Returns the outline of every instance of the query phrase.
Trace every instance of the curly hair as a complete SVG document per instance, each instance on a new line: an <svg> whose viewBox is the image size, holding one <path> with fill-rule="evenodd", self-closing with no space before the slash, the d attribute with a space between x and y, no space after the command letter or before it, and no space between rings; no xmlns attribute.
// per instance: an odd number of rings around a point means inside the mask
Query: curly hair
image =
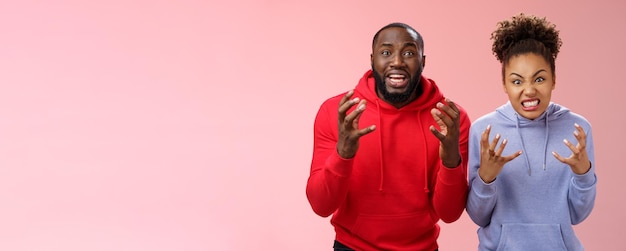
<svg viewBox="0 0 626 251"><path fill-rule="evenodd" d="M503 67L507 64L510 58L521 54L532 53L542 56L550 65L553 73L555 69L555 60L559 52L562 42L559 36L559 30L557 30L555 25L547 21L545 17L541 18L533 15L527 15L521 13L512 17L511 19L498 22L496 30L492 32L491 37L493 41L492 49L493 53L500 62L503 63Z"/></svg>

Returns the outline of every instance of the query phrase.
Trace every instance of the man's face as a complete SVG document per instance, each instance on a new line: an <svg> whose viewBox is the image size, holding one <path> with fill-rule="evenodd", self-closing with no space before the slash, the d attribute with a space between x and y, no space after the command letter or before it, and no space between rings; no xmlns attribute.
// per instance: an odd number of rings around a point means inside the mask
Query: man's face
<svg viewBox="0 0 626 251"><path fill-rule="evenodd" d="M417 40L417 35L404 28L398 27L392 27L381 31L373 47L373 51L371 56L372 68L376 83L376 88L379 95L384 100L396 106L401 106L413 100L416 96L415 91L419 83L424 63L424 57Z"/></svg>

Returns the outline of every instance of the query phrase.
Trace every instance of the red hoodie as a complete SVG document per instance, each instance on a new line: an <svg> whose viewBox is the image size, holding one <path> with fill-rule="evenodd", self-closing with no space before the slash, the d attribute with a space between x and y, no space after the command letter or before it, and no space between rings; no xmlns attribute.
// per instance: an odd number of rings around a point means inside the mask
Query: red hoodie
<svg viewBox="0 0 626 251"><path fill-rule="evenodd" d="M440 141L428 130L431 125L437 125L429 111L445 98L433 81L422 76L421 83L423 94L414 101L399 109L378 98L375 89L375 82L370 69L363 76L356 87L354 97L367 100L367 106L359 121L360 128L376 124L376 130L360 139L358 152L352 159L344 159L339 156L336 149L338 130L338 105L345 93L326 100L321 106L316 117L314 127L314 148L310 174L306 189L307 196L314 212L323 217L333 214L331 220L338 241L356 250L433 250L438 249L439 219L449 223L457 220L464 210L467 196L467 150L470 121L465 111L457 104L461 113L460 136L461 164L455 168L446 168L441 162L439 155Z"/></svg>

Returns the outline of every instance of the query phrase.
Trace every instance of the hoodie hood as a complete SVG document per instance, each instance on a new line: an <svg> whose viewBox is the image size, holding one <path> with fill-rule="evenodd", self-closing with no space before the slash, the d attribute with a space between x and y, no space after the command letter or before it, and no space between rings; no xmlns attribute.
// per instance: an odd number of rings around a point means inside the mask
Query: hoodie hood
<svg viewBox="0 0 626 251"><path fill-rule="evenodd" d="M548 137L550 130L550 122L558 119L571 111L567 108L552 102L551 101L544 113L543 113L537 118L533 120L525 118L517 113L510 102L509 100L507 103L497 108L496 113L505 121L507 121L515 125L519 137L522 145L522 149L524 153L527 151L528 142L525 141L521 131L523 128L538 127L543 127L545 134L544 133L543 152L543 160L542 167L544 171L546 168ZM522 154L524 155L528 170L528 175L531 176L531 167L529 158L527 154Z"/></svg>
<svg viewBox="0 0 626 251"><path fill-rule="evenodd" d="M434 81L423 76L420 76L419 88L422 88L422 93L414 100L399 109L377 96L376 85L372 70L368 70L362 77L355 89L355 94L366 100L368 104L375 105L378 117L378 128L376 129L378 136L379 144L383 146L382 132L388 128L381 128L382 122L381 118L387 114L395 114L403 112L415 112L417 121L423 130L419 130L422 138L428 137L431 132L427 130L431 122L422 121L423 113L427 113L430 117L430 110L436 106L436 103L441 101L445 98L436 85ZM382 191L384 186L384 159L383 150L381 147L380 154L380 178L379 191ZM428 168L424 168L425 192L429 192ZM428 144L423 139L416 142L420 144L422 149L428 149ZM423 166L428 166L428 156L423 157Z"/></svg>
<svg viewBox="0 0 626 251"><path fill-rule="evenodd" d="M541 121L547 118L548 121L552 121L557 119L565 114L569 113L571 111L567 108L552 102L551 101L546 110L546 111L537 118L533 120L527 119L518 114L514 109L509 100L507 103L497 108L496 111L500 116L513 123L519 123L523 125L531 123L534 121Z"/></svg>

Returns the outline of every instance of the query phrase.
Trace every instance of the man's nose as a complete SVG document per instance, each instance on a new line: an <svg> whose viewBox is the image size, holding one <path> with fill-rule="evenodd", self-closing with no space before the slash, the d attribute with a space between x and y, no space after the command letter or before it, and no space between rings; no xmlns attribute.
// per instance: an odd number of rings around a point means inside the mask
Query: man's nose
<svg viewBox="0 0 626 251"><path fill-rule="evenodd" d="M396 54L396 55L392 57L391 65L394 66L399 67L397 66L402 66L404 65L404 61L401 54Z"/></svg>

